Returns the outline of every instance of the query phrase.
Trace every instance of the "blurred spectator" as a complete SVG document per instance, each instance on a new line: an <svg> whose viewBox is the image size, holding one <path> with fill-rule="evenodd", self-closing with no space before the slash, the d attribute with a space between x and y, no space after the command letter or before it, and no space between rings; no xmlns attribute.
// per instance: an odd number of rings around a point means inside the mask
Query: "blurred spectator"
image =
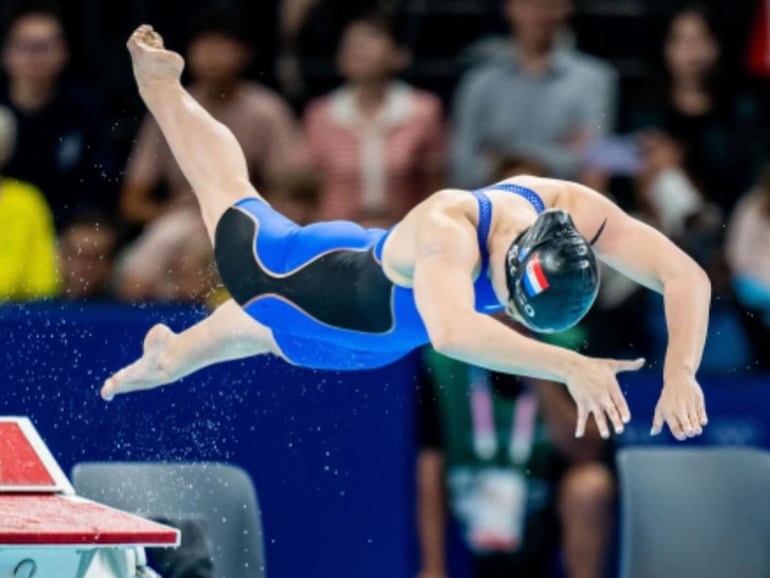
<svg viewBox="0 0 770 578"><path fill-rule="evenodd" d="M223 300L223 293L215 265L213 250L205 228L196 208L172 211L161 217L133 244L121 256L118 274L117 292L120 299L132 302L172 302L215 305Z"/></svg>
<svg viewBox="0 0 770 578"><path fill-rule="evenodd" d="M10 107L17 119L18 133L16 148L5 169L5 175L33 183L42 191L51 207L58 228L75 212L83 208L97 208L112 210L114 206L114 162L105 122L100 105L89 91L66 82L62 76L68 62L69 54L61 18L56 8L50 3L26 3L14 10L6 22L3 52L3 68L7 76L7 84L0 93L0 102Z"/></svg>
<svg viewBox="0 0 770 578"><path fill-rule="evenodd" d="M68 221L59 237L59 270L62 283L60 295L62 299L69 301L96 301L112 299L113 294L111 285L115 255L118 243L117 230L107 215L93 212L84 212L76 215Z"/></svg>
<svg viewBox="0 0 770 578"><path fill-rule="evenodd" d="M506 156L498 159L498 163L493 172L492 180L497 182L520 175L545 176L545 170L542 164L536 160L531 158L512 156Z"/></svg>
<svg viewBox="0 0 770 578"><path fill-rule="evenodd" d="M331 88L331 86L308 86L318 84L308 77L313 75L312 69L320 62L332 59L345 28L350 21L364 14L373 13L391 13L396 0L280 0L280 53L278 61L278 75L284 91L296 103L301 107L307 99L320 94Z"/></svg>
<svg viewBox="0 0 770 578"><path fill-rule="evenodd" d="M269 187L271 194L271 203L278 212L300 225L307 225L317 220L319 200L319 183L317 177L312 171L302 170L281 172L272 178Z"/></svg>
<svg viewBox="0 0 770 578"><path fill-rule="evenodd" d="M522 156L535 159L544 165L547 173L557 177L574 179L580 176L582 149L592 137L612 131L616 104L616 75L607 64L571 49L564 40L565 25L571 11L571 0L505 0L505 11L513 30L513 42L487 56L464 76L455 100L454 129L451 155L452 185L473 188L487 184L500 156Z"/></svg>
<svg viewBox="0 0 770 578"><path fill-rule="evenodd" d="M770 166L763 171L753 191L743 197L738 203L728 226L726 252L727 260L731 271L733 288L737 299L744 311L744 322L753 352L753 364L763 369L770 369Z"/></svg>
<svg viewBox="0 0 770 578"><path fill-rule="evenodd" d="M752 29L749 36L747 59L747 67L753 76L762 77L770 77L770 58L767 57L770 52L770 0L755 0L756 6Z"/></svg>
<svg viewBox="0 0 770 578"><path fill-rule="evenodd" d="M358 224L365 228L384 229L390 229L394 224L390 212L386 209L382 209L378 210L375 209L371 210L365 210L354 219Z"/></svg>
<svg viewBox="0 0 770 578"><path fill-rule="evenodd" d="M421 449L418 460L418 518L422 551L421 578L446 578L444 538L444 488L448 491L447 502L474 559L475 578L496 578L512 576L539 578L562 575L556 562L559 547L567 575L574 578L601 578L614 522L615 483L609 468L603 462L606 447L595 431L579 441L574 436L576 409L561 384L535 380L526 380L465 365L430 351L426 353L427 379L420 399Z"/></svg>
<svg viewBox="0 0 770 578"><path fill-rule="evenodd" d="M639 204L644 219L672 239L703 266L711 279L713 296L708 335L701 370L706 371L733 371L744 368L750 359L748 342L740 320L740 313L733 305L732 290L723 252L725 215L729 214L739 193L745 190L760 156L756 127L759 121L758 109L752 99L738 96L719 72L720 45L707 13L702 8L690 7L676 13L670 21L664 45L665 80L653 83L652 95L634 106L633 118L634 128L642 131L638 138L641 167L638 180ZM647 316L654 358L663 354L666 340L664 312L658 298L647 296L654 303ZM722 347L726 340L732 344L730 348Z"/></svg>
<svg viewBox="0 0 770 578"><path fill-rule="evenodd" d="M663 47L664 71L662 79L654 79L647 96L632 106L632 130L656 129L643 142L644 155L654 181L647 186L661 189L653 193L668 203L675 215L683 215L704 201L714 203L727 215L742 192L748 189L761 157L758 123L759 108L752 98L736 93L731 82L722 73L719 66L720 44L708 15L702 8L690 7L675 14L670 21ZM666 192L669 186L678 192Z"/></svg>
<svg viewBox="0 0 770 578"><path fill-rule="evenodd" d="M394 30L386 19L374 16L353 21L345 30L338 56L338 67L346 82L341 88L311 104L306 115L305 129L310 157L319 172L321 184L320 215L321 220L340 219L354 219L364 211L387 210L392 221L396 221L433 191L440 187L444 158L444 136L440 102L435 96L393 79L406 63L407 55L399 46Z"/></svg>
<svg viewBox="0 0 770 578"><path fill-rule="evenodd" d="M3 177L0 181L0 301L25 301L53 297L58 289L55 252L55 234L52 215L49 207L39 190L30 184ZM0 170L13 151L17 125L12 114L6 107L0 107Z"/></svg>
<svg viewBox="0 0 770 578"><path fill-rule="evenodd" d="M262 186L274 171L283 170L294 161L297 148L298 130L290 110L277 94L243 77L251 56L246 23L235 13L216 8L206 8L192 19L187 52L187 65L193 83L188 90L204 108L233 132L244 152L252 181L267 194ZM148 114L141 128L128 165L121 198L122 216L131 223L146 224L169 210L197 206L193 192L175 161L154 119ZM158 196L160 185L165 186L165 199Z"/></svg>

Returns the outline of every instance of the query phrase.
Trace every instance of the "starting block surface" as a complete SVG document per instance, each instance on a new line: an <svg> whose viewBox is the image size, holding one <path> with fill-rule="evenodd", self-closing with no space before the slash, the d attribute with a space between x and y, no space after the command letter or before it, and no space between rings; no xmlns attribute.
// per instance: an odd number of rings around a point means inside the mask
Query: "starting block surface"
<svg viewBox="0 0 770 578"><path fill-rule="evenodd" d="M174 546L178 544L178 532L172 528L75 496L16 494L12 495L0 495L0 545L54 546L69 545L97 545L126 546L131 545L154 546Z"/></svg>
<svg viewBox="0 0 770 578"><path fill-rule="evenodd" d="M25 418L0 418L0 554L5 546L136 546L175 546L179 544L179 532L175 529L76 496L72 487L30 421Z"/></svg>

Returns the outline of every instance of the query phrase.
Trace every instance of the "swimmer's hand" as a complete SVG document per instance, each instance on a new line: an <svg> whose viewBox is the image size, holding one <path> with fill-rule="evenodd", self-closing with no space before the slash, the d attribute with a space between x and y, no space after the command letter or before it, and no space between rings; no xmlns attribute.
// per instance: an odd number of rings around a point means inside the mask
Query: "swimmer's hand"
<svg viewBox="0 0 770 578"><path fill-rule="evenodd" d="M644 365L645 360L641 358L633 361L593 358L581 356L566 379L566 387L576 403L578 415L575 435L579 438L583 437L589 416L592 414L602 438L607 439L611 436L607 421L611 422L616 433L623 433L624 424L630 422L631 414L617 380L616 374L625 371L636 371Z"/></svg>
<svg viewBox="0 0 770 578"><path fill-rule="evenodd" d="M708 421L705 406L705 399L701 388L693 376L686 373L682 373L675 376L667 377L655 411L651 435L658 435L662 430L665 422L669 428L676 439L681 441L701 434Z"/></svg>

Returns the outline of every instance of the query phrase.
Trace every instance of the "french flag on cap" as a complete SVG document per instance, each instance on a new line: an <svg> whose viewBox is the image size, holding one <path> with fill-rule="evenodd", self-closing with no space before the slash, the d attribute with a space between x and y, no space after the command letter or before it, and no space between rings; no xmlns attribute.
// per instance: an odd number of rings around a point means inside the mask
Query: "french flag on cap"
<svg viewBox="0 0 770 578"><path fill-rule="evenodd" d="M533 297L541 293L549 287L548 281L545 275L540 261L539 254L535 254L527 263L523 280L525 290L529 297Z"/></svg>

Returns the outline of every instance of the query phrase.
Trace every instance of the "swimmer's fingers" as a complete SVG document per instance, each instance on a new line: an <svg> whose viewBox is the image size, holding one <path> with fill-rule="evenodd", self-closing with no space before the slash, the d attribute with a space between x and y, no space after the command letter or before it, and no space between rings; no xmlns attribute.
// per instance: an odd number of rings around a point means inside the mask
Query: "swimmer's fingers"
<svg viewBox="0 0 770 578"><path fill-rule="evenodd" d="M681 423L679 419L675 415L670 415L666 420L668 425L671 432L678 441L683 441L687 438L686 429L686 425Z"/></svg>
<svg viewBox="0 0 770 578"><path fill-rule="evenodd" d="M619 384L616 383L614 388L610 391L611 399L620 414L620 418L624 424L629 422L631 418L631 413L624 395L620 388Z"/></svg>
<svg viewBox="0 0 770 578"><path fill-rule="evenodd" d="M587 417L592 414L602 437L606 439L610 437L607 419L611 422L615 432L622 433L625 425L630 419L630 411L617 381L616 374L621 371L632 371L640 368L645 361L641 359L631 361L589 358L585 356L575 372L568 376L565 384L576 403L578 411L578 425L575 436L580 437L584 434Z"/></svg>
<svg viewBox="0 0 770 578"><path fill-rule="evenodd" d="M705 404L705 399L702 393L698 400L696 408L697 415L698 419L698 423L704 428L708 423L708 419Z"/></svg>
<svg viewBox="0 0 770 578"><path fill-rule="evenodd" d="M694 437L702 434L703 430L699 420L697 403L694 399L688 410L688 417L693 429L692 437Z"/></svg>
<svg viewBox="0 0 770 578"><path fill-rule="evenodd" d="M611 364L615 372L616 373L632 371L636 371L642 368L647 361L643 358L638 358L634 360L608 360Z"/></svg>
<svg viewBox="0 0 770 578"><path fill-rule="evenodd" d="M624 428L623 424L624 422L621 418L621 414L614 400L608 397L603 406L604 412L609 419L613 426L615 433L619 434L623 433Z"/></svg>
<svg viewBox="0 0 770 578"><path fill-rule="evenodd" d="M659 432L662 427L660 420L661 416L675 437L680 441L702 434L705 417L705 403L701 388L692 376L677 376L666 381L656 408L656 414L652 432L654 434Z"/></svg>
<svg viewBox="0 0 770 578"><path fill-rule="evenodd" d="M679 441L684 441L688 436L688 430L691 426L687 418L681 419L676 412L670 410L663 407L659 404L656 410L651 431L651 435L658 435L662 431L664 426L667 425L672 435Z"/></svg>
<svg viewBox="0 0 770 578"><path fill-rule="evenodd" d="M600 434L603 439L609 439L610 435L610 431L608 427L607 422L604 411L602 411L600 407L595 407L592 411L594 418Z"/></svg>
<svg viewBox="0 0 770 578"><path fill-rule="evenodd" d="M577 438L582 438L585 433L586 425L589 413L582 404L578 403L577 406L577 422L575 436Z"/></svg>
<svg viewBox="0 0 770 578"><path fill-rule="evenodd" d="M662 430L664 425L664 418L661 410L659 406L655 410L654 418L650 435L654 436L659 434Z"/></svg>

